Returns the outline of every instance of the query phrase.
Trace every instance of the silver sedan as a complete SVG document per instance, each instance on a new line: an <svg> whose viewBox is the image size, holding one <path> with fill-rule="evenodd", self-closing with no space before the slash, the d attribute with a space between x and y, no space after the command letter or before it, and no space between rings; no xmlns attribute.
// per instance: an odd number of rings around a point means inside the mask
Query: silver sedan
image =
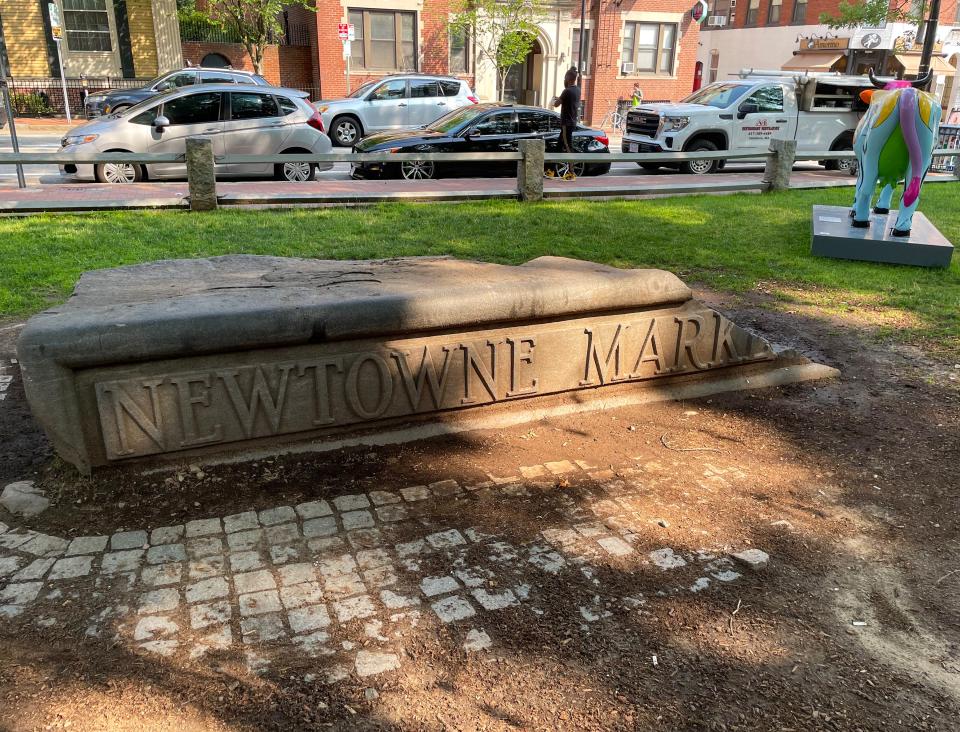
<svg viewBox="0 0 960 732"><path fill-rule="evenodd" d="M114 152L185 154L186 138L200 136L211 139L216 160L235 155L314 154L329 153L333 146L324 131L320 115L307 100L304 92L292 89L232 84L208 84L188 87L163 93L117 114L99 118L73 129L63 138L60 152L82 154ZM186 162L138 164L128 163L61 164L61 172L81 179L112 183L130 183L148 179L186 178ZM227 177L274 177L280 181L313 181L317 170L329 170L333 163L314 164L307 162L293 161L281 163L216 164L216 175Z"/></svg>

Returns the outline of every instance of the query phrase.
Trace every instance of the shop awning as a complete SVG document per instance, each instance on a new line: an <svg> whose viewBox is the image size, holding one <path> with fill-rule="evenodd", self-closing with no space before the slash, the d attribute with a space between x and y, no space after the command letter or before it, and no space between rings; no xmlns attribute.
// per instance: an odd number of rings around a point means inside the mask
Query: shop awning
<svg viewBox="0 0 960 732"><path fill-rule="evenodd" d="M898 54L893 57L904 67L904 74L915 76L919 74L921 56L918 54ZM948 63L941 57L937 56L932 56L930 66L935 74L954 74L956 70L952 65Z"/></svg>
<svg viewBox="0 0 960 732"><path fill-rule="evenodd" d="M845 56L845 54L833 52L804 52L797 54L781 67L784 70L809 71L830 71L833 65Z"/></svg>

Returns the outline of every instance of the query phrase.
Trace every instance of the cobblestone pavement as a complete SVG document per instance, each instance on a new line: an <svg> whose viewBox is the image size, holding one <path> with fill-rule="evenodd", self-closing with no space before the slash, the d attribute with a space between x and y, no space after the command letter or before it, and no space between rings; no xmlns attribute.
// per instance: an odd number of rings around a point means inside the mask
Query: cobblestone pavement
<svg viewBox="0 0 960 732"><path fill-rule="evenodd" d="M362 679L403 668L405 641L415 629L428 633L434 625L448 626L468 653L481 652L498 643L496 615L505 611L528 614L531 620L542 614L540 587L545 578L565 572L580 575L569 591L578 594L576 620L584 632L616 611L648 613L647 597L609 595L597 574L603 567L644 568L661 576L659 595L707 592L716 584L737 582L746 567L763 567L768 556L757 549L734 556L709 546L696 551L646 544L638 531L650 521L636 512L650 501L649 489L667 476L668 467L653 461L604 471L579 460L520 467L516 474L465 486L453 480L357 494L193 520L184 524L119 530L112 534L66 539L0 524L0 623L27 622L52 629L82 608L85 636L126 644L146 654L201 661L211 650L242 649L250 673L265 673L274 661L310 660L308 677L332 684L352 676ZM504 502L505 511L546 499L564 518L526 543L517 544L467 525L434 522L432 510L438 502L469 502L482 496ZM737 468L704 463L702 488L713 492L747 476Z"/></svg>

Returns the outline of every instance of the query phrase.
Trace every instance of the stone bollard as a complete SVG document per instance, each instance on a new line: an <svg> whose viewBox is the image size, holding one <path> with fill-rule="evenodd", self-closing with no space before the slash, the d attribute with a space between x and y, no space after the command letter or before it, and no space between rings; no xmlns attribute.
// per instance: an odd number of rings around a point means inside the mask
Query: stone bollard
<svg viewBox="0 0 960 732"><path fill-rule="evenodd" d="M766 165L763 179L766 191L781 190L787 190L790 186L790 178L795 159L797 145L795 140L774 139L770 140L766 161Z"/></svg>
<svg viewBox="0 0 960 732"><path fill-rule="evenodd" d="M954 159L954 168L953 172L956 179L960 180L960 155L957 155Z"/></svg>
<svg viewBox="0 0 960 732"><path fill-rule="evenodd" d="M187 137L186 142L186 163L191 211L198 211L215 210L218 204L217 199L212 140L205 137Z"/></svg>
<svg viewBox="0 0 960 732"><path fill-rule="evenodd" d="M518 188L521 200L526 201L543 201L543 186L545 143L543 139L525 139L519 141L519 151L523 157L518 163Z"/></svg>

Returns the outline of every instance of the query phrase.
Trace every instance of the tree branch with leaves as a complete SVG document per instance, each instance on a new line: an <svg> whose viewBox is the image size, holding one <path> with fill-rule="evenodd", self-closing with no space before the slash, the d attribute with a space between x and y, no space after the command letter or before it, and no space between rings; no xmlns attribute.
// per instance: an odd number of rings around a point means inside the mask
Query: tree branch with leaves
<svg viewBox="0 0 960 732"><path fill-rule="evenodd" d="M523 62L536 43L537 23L544 15L542 0L463 0L447 24L451 32L472 40L478 56L484 59L496 68L498 99L503 100L507 76L510 68Z"/></svg>
<svg viewBox="0 0 960 732"><path fill-rule="evenodd" d="M840 0L837 14L821 13L818 21L832 29L848 29L862 26L873 27L881 27L887 22L919 24L922 20L924 3L918 13L913 10L913 3L908 1L892 4L887 0L864 0L852 3L845 0Z"/></svg>
<svg viewBox="0 0 960 732"><path fill-rule="evenodd" d="M298 5L315 12L315 8L309 4L310 0L208 0L204 13L212 20L234 31L244 46L252 62L256 74L263 74L264 49L282 36L285 30L281 19L284 8L291 5Z"/></svg>

